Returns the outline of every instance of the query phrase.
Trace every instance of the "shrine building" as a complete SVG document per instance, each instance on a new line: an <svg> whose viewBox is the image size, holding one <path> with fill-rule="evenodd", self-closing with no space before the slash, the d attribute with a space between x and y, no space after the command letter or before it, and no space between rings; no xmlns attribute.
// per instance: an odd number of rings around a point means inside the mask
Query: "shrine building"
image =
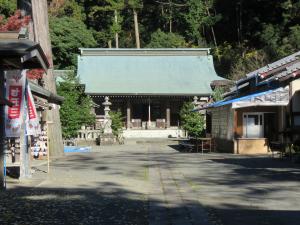
<svg viewBox="0 0 300 225"><path fill-rule="evenodd" d="M206 102L212 94L211 82L217 80L224 80L215 73L215 71L212 57L209 50L205 48L197 49L110 49L82 48L78 57L78 74L80 81L85 87L85 91L99 107L95 109L96 116L98 124L104 114L102 103L107 95L112 103L111 109L121 111L124 118L124 136L127 137L143 136L142 132L156 131L157 136L181 136L178 132L180 124L179 112L184 102L197 100Z"/></svg>

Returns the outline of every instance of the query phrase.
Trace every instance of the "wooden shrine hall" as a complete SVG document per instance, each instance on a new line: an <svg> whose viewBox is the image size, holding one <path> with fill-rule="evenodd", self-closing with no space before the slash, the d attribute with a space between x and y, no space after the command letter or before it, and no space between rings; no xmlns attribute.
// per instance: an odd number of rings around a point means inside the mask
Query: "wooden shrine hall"
<svg viewBox="0 0 300 225"><path fill-rule="evenodd" d="M179 112L184 102L193 101L196 96L199 101L207 101L212 92L210 83L215 80L223 80L216 73L214 68L213 59L208 49L80 49L80 54L78 57L78 75L82 84L85 85L85 91L100 108L95 108L96 118L100 119L104 113L102 104L105 96L109 97L112 104L111 109L121 111L124 118L124 128L134 130L177 129L180 124Z"/></svg>

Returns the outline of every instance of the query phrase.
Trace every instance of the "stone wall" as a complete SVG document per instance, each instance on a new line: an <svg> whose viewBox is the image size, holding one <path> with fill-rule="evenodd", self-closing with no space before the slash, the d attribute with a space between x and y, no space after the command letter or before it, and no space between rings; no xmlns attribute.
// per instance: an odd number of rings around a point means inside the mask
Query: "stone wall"
<svg viewBox="0 0 300 225"><path fill-rule="evenodd" d="M211 113L211 135L215 142L215 149L220 152L228 152L232 153L234 152L233 131L233 120L234 112L231 108L231 105L227 105L221 107L210 109L209 108L208 113Z"/></svg>
<svg viewBox="0 0 300 225"><path fill-rule="evenodd" d="M227 105L221 107L210 109L209 112L211 113L212 123L212 136L213 138L231 140L233 137L233 111L230 106L232 105Z"/></svg>

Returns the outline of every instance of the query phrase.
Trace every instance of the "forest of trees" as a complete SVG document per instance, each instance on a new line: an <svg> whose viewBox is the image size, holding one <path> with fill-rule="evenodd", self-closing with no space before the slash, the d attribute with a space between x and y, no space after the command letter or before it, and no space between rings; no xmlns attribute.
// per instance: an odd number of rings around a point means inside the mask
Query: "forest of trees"
<svg viewBox="0 0 300 225"><path fill-rule="evenodd" d="M184 47L188 48L203 47L210 47L214 56L215 64L219 75L232 79L238 79L246 73L263 65L299 50L300 42L300 0L294 0L167 0L53 0L49 2L49 9L51 36L54 58L54 63L58 69L76 68L76 55L79 47L124 48L169 48ZM0 13L5 19L13 14L17 8L14 0L0 0Z"/></svg>

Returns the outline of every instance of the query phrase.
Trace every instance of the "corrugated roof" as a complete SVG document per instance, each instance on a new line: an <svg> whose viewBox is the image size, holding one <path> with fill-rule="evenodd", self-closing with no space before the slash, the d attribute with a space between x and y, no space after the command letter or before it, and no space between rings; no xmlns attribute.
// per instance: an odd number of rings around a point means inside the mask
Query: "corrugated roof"
<svg viewBox="0 0 300 225"><path fill-rule="evenodd" d="M81 49L81 54L78 58L78 73L81 83L86 85L86 93L91 94L128 95L208 95L212 92L210 84L213 80L217 80L224 79L217 75L214 68L212 56L209 55L208 49L188 49L172 51L164 49L152 50L142 49L138 50L98 49Z"/></svg>
<svg viewBox="0 0 300 225"><path fill-rule="evenodd" d="M253 106L280 106L287 105L289 101L289 86L285 86L287 87L282 87L265 91L250 94L246 96L235 98L228 100L223 100L208 104L199 107L194 109L193 111L199 111L204 109L215 108L231 104L236 104L231 108L239 108Z"/></svg>
<svg viewBox="0 0 300 225"><path fill-rule="evenodd" d="M281 59L265 66L249 73L245 75L247 76L246 77L239 80L235 83L239 84L249 80L250 79L258 75L259 74L265 73L273 70L279 67L283 66L287 64L295 61L299 58L300 54L300 51L297 52Z"/></svg>

